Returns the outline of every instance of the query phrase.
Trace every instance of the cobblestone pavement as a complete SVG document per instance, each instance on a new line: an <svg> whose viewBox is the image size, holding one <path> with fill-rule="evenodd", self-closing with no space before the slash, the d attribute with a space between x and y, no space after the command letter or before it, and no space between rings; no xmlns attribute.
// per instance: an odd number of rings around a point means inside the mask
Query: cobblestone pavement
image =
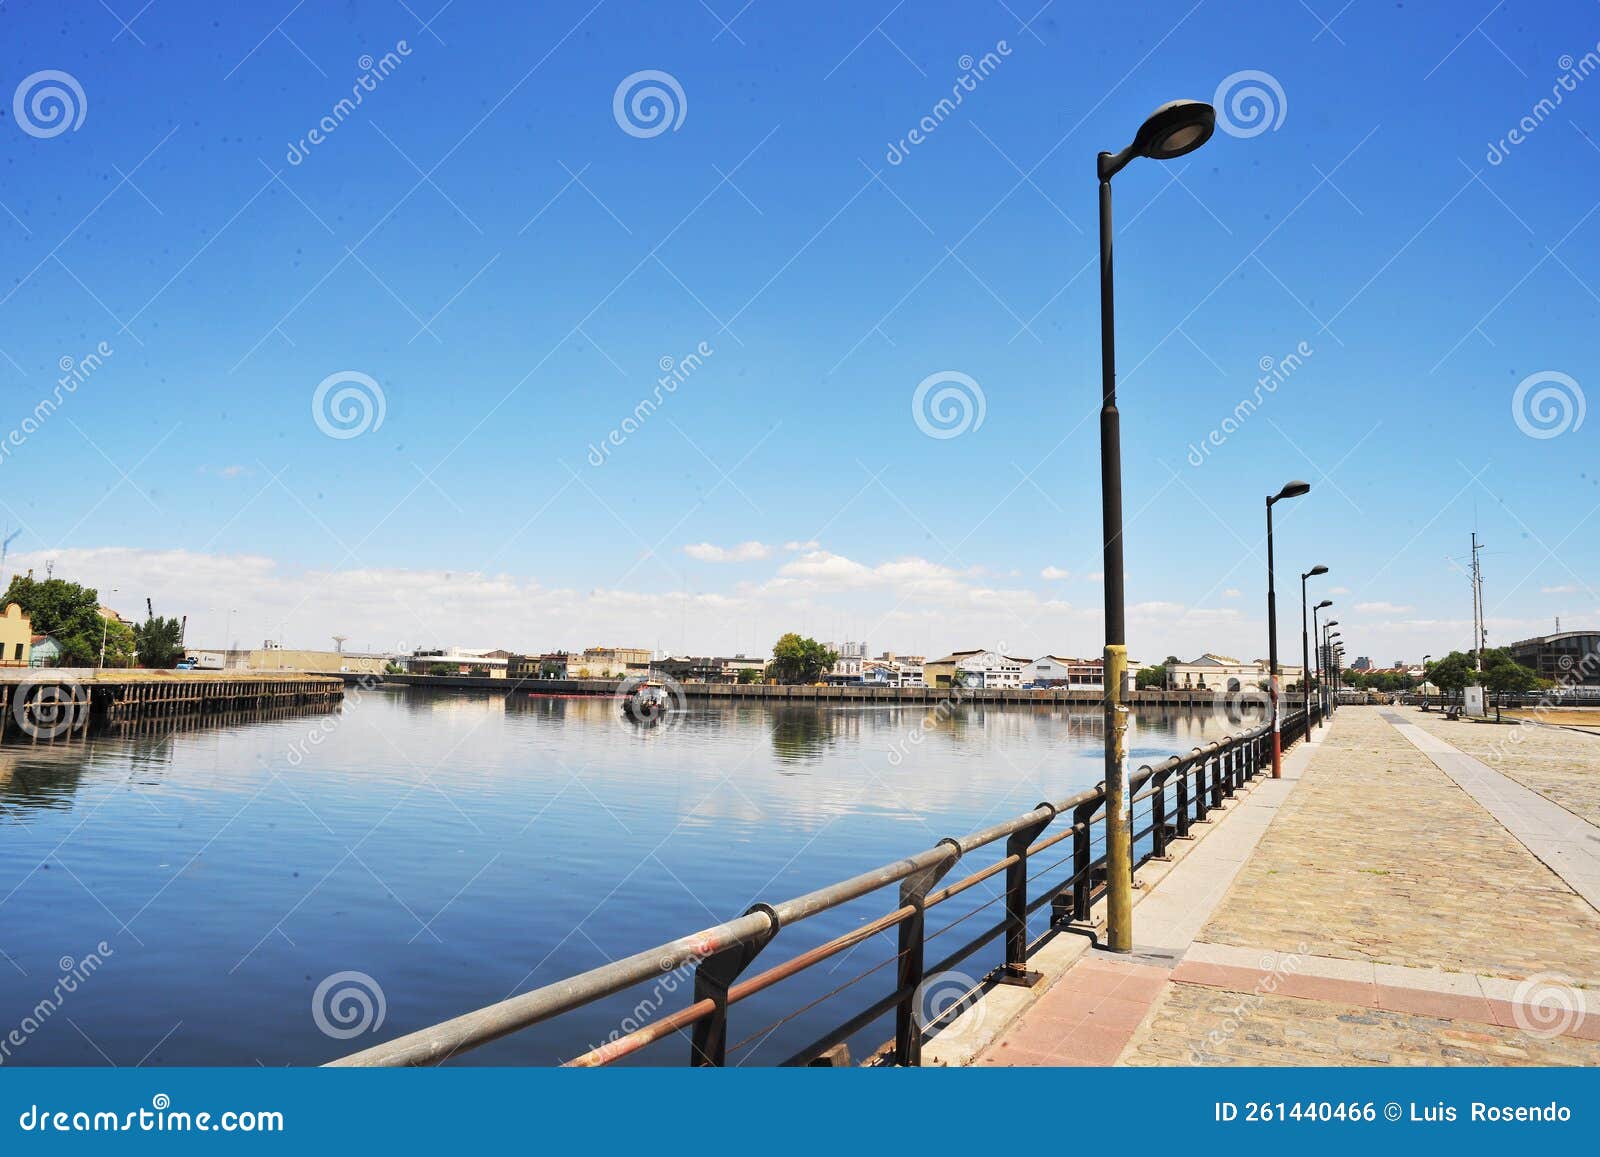
<svg viewBox="0 0 1600 1157"><path fill-rule="evenodd" d="M1600 826L1600 737L1559 728L1505 724L1495 725L1446 720L1438 713L1412 708L1394 708L1413 723L1511 779L1557 803L1592 824Z"/></svg>
<svg viewBox="0 0 1600 1157"><path fill-rule="evenodd" d="M1341 709L1310 765L1199 939L1208 942L1517 979L1543 973L1558 973L1600 990L1600 916L1372 708Z"/></svg>
<svg viewBox="0 0 1600 1157"><path fill-rule="evenodd" d="M1366 1066L1439 1065L1443 1066L1600 1065L1600 1043L1567 1035L1543 1039L1517 1029L1281 996L1253 996L1185 983L1171 983L1167 987L1120 1061L1135 1066L1205 1065L1210 1066ZM1249 1002L1241 1016L1241 1002Z"/></svg>

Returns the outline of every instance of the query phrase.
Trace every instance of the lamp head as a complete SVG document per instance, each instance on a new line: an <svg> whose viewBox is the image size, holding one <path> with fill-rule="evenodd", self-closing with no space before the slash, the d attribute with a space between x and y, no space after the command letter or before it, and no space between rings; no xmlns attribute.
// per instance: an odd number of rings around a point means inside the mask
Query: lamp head
<svg viewBox="0 0 1600 1157"><path fill-rule="evenodd" d="M1212 136L1215 125L1215 109L1208 103L1191 100L1177 100L1161 105L1141 125L1132 143L1117 154L1101 153L1098 158L1098 175L1101 181L1108 181L1133 158L1139 156L1157 160L1175 159L1197 149Z"/></svg>
<svg viewBox="0 0 1600 1157"><path fill-rule="evenodd" d="M1211 136L1215 126L1215 110L1210 104L1192 100L1176 100L1162 105L1147 118L1136 134L1132 147L1136 154L1157 160L1171 160L1200 148Z"/></svg>
<svg viewBox="0 0 1600 1157"><path fill-rule="evenodd" d="M1329 568L1324 565L1318 564L1301 577L1308 578L1328 573Z"/></svg>
<svg viewBox="0 0 1600 1157"><path fill-rule="evenodd" d="M1325 599L1315 606L1318 610L1329 607L1333 605L1333 600L1327 600Z"/></svg>
<svg viewBox="0 0 1600 1157"><path fill-rule="evenodd" d="M1277 501L1301 496L1310 491L1310 484L1300 480L1292 480L1284 485L1276 495L1267 500L1269 505Z"/></svg>

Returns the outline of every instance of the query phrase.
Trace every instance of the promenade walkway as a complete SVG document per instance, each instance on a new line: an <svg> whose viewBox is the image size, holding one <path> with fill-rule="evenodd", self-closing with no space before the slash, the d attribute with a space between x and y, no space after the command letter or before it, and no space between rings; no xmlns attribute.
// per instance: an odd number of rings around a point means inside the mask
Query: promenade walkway
<svg viewBox="0 0 1600 1157"><path fill-rule="evenodd" d="M1510 743L1511 727L1447 722L1411 708L1343 708L1315 740L1290 752L1283 780L1258 782L1134 910L1135 954L1087 953L976 1061L985 1065L1600 1064L1600 832L1593 813L1574 814L1600 781L1600 739L1576 732L1537 728L1537 742Z"/></svg>

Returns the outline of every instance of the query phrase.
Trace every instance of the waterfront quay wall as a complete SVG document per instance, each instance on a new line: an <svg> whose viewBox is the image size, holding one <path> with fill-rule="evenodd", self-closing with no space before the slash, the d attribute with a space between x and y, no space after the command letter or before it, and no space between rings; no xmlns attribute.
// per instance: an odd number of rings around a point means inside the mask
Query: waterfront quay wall
<svg viewBox="0 0 1600 1157"><path fill-rule="evenodd" d="M1036 689L998 688L972 689L746 684L718 684L687 682L677 685L688 699L744 700L816 703L866 703L928 705L944 703L1099 706L1104 700L1098 689ZM539 679L519 680L489 677L413 675L385 675L384 684L559 696L607 696L616 694L621 684L615 680ZM1130 705L1213 708L1240 699L1210 690L1133 691L1123 698ZM1285 710L1301 705L1298 695L1284 694ZM1264 694L1239 705L1265 707Z"/></svg>
<svg viewBox="0 0 1600 1157"><path fill-rule="evenodd" d="M88 668L0 669L0 742L51 742L83 736L93 728L160 721L234 719L253 712L325 711L337 708L344 698L344 683L337 677L286 672L111 670Z"/></svg>

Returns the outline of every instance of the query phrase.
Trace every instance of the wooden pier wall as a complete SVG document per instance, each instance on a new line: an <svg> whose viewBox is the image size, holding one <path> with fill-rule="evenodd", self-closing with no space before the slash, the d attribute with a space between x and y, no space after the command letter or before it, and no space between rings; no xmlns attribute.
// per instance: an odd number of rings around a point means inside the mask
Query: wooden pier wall
<svg viewBox="0 0 1600 1157"><path fill-rule="evenodd" d="M344 698L344 682L337 677L278 673L111 671L43 668L23 671L0 671L0 742L52 742L80 737L100 728L146 730L165 721L189 725L276 713L328 711L337 708Z"/></svg>

